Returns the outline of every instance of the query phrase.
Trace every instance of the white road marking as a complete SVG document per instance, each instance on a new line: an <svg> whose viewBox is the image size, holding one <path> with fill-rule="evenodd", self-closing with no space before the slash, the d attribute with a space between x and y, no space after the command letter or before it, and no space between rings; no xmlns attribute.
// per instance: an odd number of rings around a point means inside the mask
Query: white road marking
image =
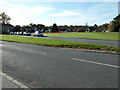
<svg viewBox="0 0 120 90"><path fill-rule="evenodd" d="M47 54L48 53L42 52L41 52L30 50L26 50L24 51L29 51L35 53Z"/></svg>
<svg viewBox="0 0 120 90"><path fill-rule="evenodd" d="M31 50L27 49L29 50L19 48L13 47L8 47L11 48L23 51L27 51L40 54L48 54L44 52L42 52Z"/></svg>
<svg viewBox="0 0 120 90"><path fill-rule="evenodd" d="M1 71L0 70L0 75L4 77L10 81L15 84L21 88L25 88L23 89L27 88L28 90L32 90L30 88L18 81L9 76Z"/></svg>
<svg viewBox="0 0 120 90"><path fill-rule="evenodd" d="M101 65L107 66L115 68L120 68L119 66L108 64L106 64L98 62L91 61L79 59L75 58L71 58L74 60L84 62L96 64Z"/></svg>

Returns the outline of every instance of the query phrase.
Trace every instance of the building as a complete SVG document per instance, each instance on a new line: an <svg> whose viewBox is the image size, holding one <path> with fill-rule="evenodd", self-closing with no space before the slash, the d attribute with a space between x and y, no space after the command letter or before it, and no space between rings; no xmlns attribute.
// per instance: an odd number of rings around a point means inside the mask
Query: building
<svg viewBox="0 0 120 90"><path fill-rule="evenodd" d="M14 26L10 24L0 24L0 34L8 34L13 31Z"/></svg>

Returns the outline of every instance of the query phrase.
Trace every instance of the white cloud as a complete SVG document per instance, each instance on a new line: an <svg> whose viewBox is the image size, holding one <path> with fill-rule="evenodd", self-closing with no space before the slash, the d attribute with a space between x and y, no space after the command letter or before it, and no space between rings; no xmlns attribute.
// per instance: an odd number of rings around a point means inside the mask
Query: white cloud
<svg viewBox="0 0 120 90"><path fill-rule="evenodd" d="M35 24L41 23L47 25L52 25L53 23L57 23L59 25L63 24L64 25L82 25L88 22L88 24L94 25L95 23L98 24L102 24L108 22L114 18L116 16L117 12L117 5L115 4L103 3L99 3L91 7L84 9L80 9L78 6L78 9L73 10L74 8L74 6L72 10L67 10L67 8L63 9L64 10L58 13L55 13L51 14L51 11L49 14L49 11L53 10L56 11L60 11L58 10L47 6L34 6L20 5L16 5L8 3L7 3L4 1L0 1L0 13L3 12L4 12L10 16L11 18L11 24L15 25L17 24L22 25L26 25L30 23L37 23Z"/></svg>
<svg viewBox="0 0 120 90"><path fill-rule="evenodd" d="M79 16L81 14L79 12L66 10L65 11L58 13L56 13L49 16Z"/></svg>
<svg viewBox="0 0 120 90"><path fill-rule="evenodd" d="M0 3L0 13L3 12L4 12L11 17L11 21L10 22L15 25L18 24L22 25L32 23L31 19L32 21L35 17L36 19L40 17L39 16L49 11L54 9L54 8L43 6L36 6L32 7L24 5L15 5L1 1L0 0L1 5Z"/></svg>
<svg viewBox="0 0 120 90"><path fill-rule="evenodd" d="M68 10L58 13L56 13L49 16L54 16L54 18L59 18L59 20L55 21L60 24L60 23L63 24L69 24L69 25L71 24L76 25L74 24L79 25L83 24L82 25L86 23L87 21L90 25L94 25L95 23L101 25L99 24L108 23L117 15L117 6L116 4L118 3L114 4L110 4L106 2L107 3L99 3L88 8L84 9L78 9L77 11L77 9L73 11ZM67 16L65 17L59 17L61 16ZM70 16L75 16L73 17L68 17Z"/></svg>

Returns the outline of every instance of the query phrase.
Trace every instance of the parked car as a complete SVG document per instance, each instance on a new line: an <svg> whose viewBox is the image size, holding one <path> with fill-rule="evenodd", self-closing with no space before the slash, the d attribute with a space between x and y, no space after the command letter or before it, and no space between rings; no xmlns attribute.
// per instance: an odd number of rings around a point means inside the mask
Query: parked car
<svg viewBox="0 0 120 90"><path fill-rule="evenodd" d="M26 35L26 32L23 32L23 35Z"/></svg>
<svg viewBox="0 0 120 90"><path fill-rule="evenodd" d="M28 32L27 31L26 36L31 36L31 34L32 33Z"/></svg>
<svg viewBox="0 0 120 90"><path fill-rule="evenodd" d="M14 32L10 32L10 35L14 35Z"/></svg>
<svg viewBox="0 0 120 90"><path fill-rule="evenodd" d="M19 32L17 32L16 35L19 35Z"/></svg>
<svg viewBox="0 0 120 90"><path fill-rule="evenodd" d="M23 35L23 32L19 32L19 35Z"/></svg>
<svg viewBox="0 0 120 90"><path fill-rule="evenodd" d="M14 32L14 35L17 35L17 32Z"/></svg>
<svg viewBox="0 0 120 90"><path fill-rule="evenodd" d="M10 35L14 35L14 32L10 32Z"/></svg>
<svg viewBox="0 0 120 90"><path fill-rule="evenodd" d="M30 36L31 36L31 33L29 32L23 32L23 35Z"/></svg>
<svg viewBox="0 0 120 90"><path fill-rule="evenodd" d="M33 35L39 37L43 37L43 33L39 31L35 31L35 33L33 33Z"/></svg>

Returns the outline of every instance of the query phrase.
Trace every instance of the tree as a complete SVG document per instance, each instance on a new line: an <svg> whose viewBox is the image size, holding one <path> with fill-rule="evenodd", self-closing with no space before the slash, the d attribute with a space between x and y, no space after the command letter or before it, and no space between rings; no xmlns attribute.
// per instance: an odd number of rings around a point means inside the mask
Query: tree
<svg viewBox="0 0 120 90"><path fill-rule="evenodd" d="M30 23L29 26L31 27L35 24L32 23Z"/></svg>
<svg viewBox="0 0 120 90"><path fill-rule="evenodd" d="M99 26L96 24L93 26L96 28Z"/></svg>
<svg viewBox="0 0 120 90"><path fill-rule="evenodd" d="M109 27L108 25L108 30L111 32L119 32L120 28L120 14L114 18L112 22L111 20Z"/></svg>
<svg viewBox="0 0 120 90"><path fill-rule="evenodd" d="M52 28L52 32L57 32L58 30L59 32L58 27L56 23L54 23Z"/></svg>
<svg viewBox="0 0 120 90"><path fill-rule="evenodd" d="M99 26L98 25L95 31L100 32L104 31L104 32L108 30L109 25L110 24L107 23L103 24Z"/></svg>
<svg viewBox="0 0 120 90"><path fill-rule="evenodd" d="M106 23L102 25L104 30L108 30L108 25L110 24Z"/></svg>
<svg viewBox="0 0 120 90"><path fill-rule="evenodd" d="M0 23L3 24L9 24L9 22L7 21L11 20L9 16L4 13L6 12L2 12L0 15Z"/></svg>
<svg viewBox="0 0 120 90"><path fill-rule="evenodd" d="M116 21L112 21L108 27L108 30L111 32L119 32L120 27L119 29L119 23Z"/></svg>
<svg viewBox="0 0 120 90"><path fill-rule="evenodd" d="M21 30L21 26L20 25L16 25L13 30L15 31L13 32L20 32Z"/></svg>
<svg viewBox="0 0 120 90"><path fill-rule="evenodd" d="M27 28L27 26L25 25L21 27L23 33L24 32L25 32Z"/></svg>
<svg viewBox="0 0 120 90"><path fill-rule="evenodd" d="M45 25L41 24L37 24L37 28L40 30L44 30L42 32L44 31L45 27Z"/></svg>

